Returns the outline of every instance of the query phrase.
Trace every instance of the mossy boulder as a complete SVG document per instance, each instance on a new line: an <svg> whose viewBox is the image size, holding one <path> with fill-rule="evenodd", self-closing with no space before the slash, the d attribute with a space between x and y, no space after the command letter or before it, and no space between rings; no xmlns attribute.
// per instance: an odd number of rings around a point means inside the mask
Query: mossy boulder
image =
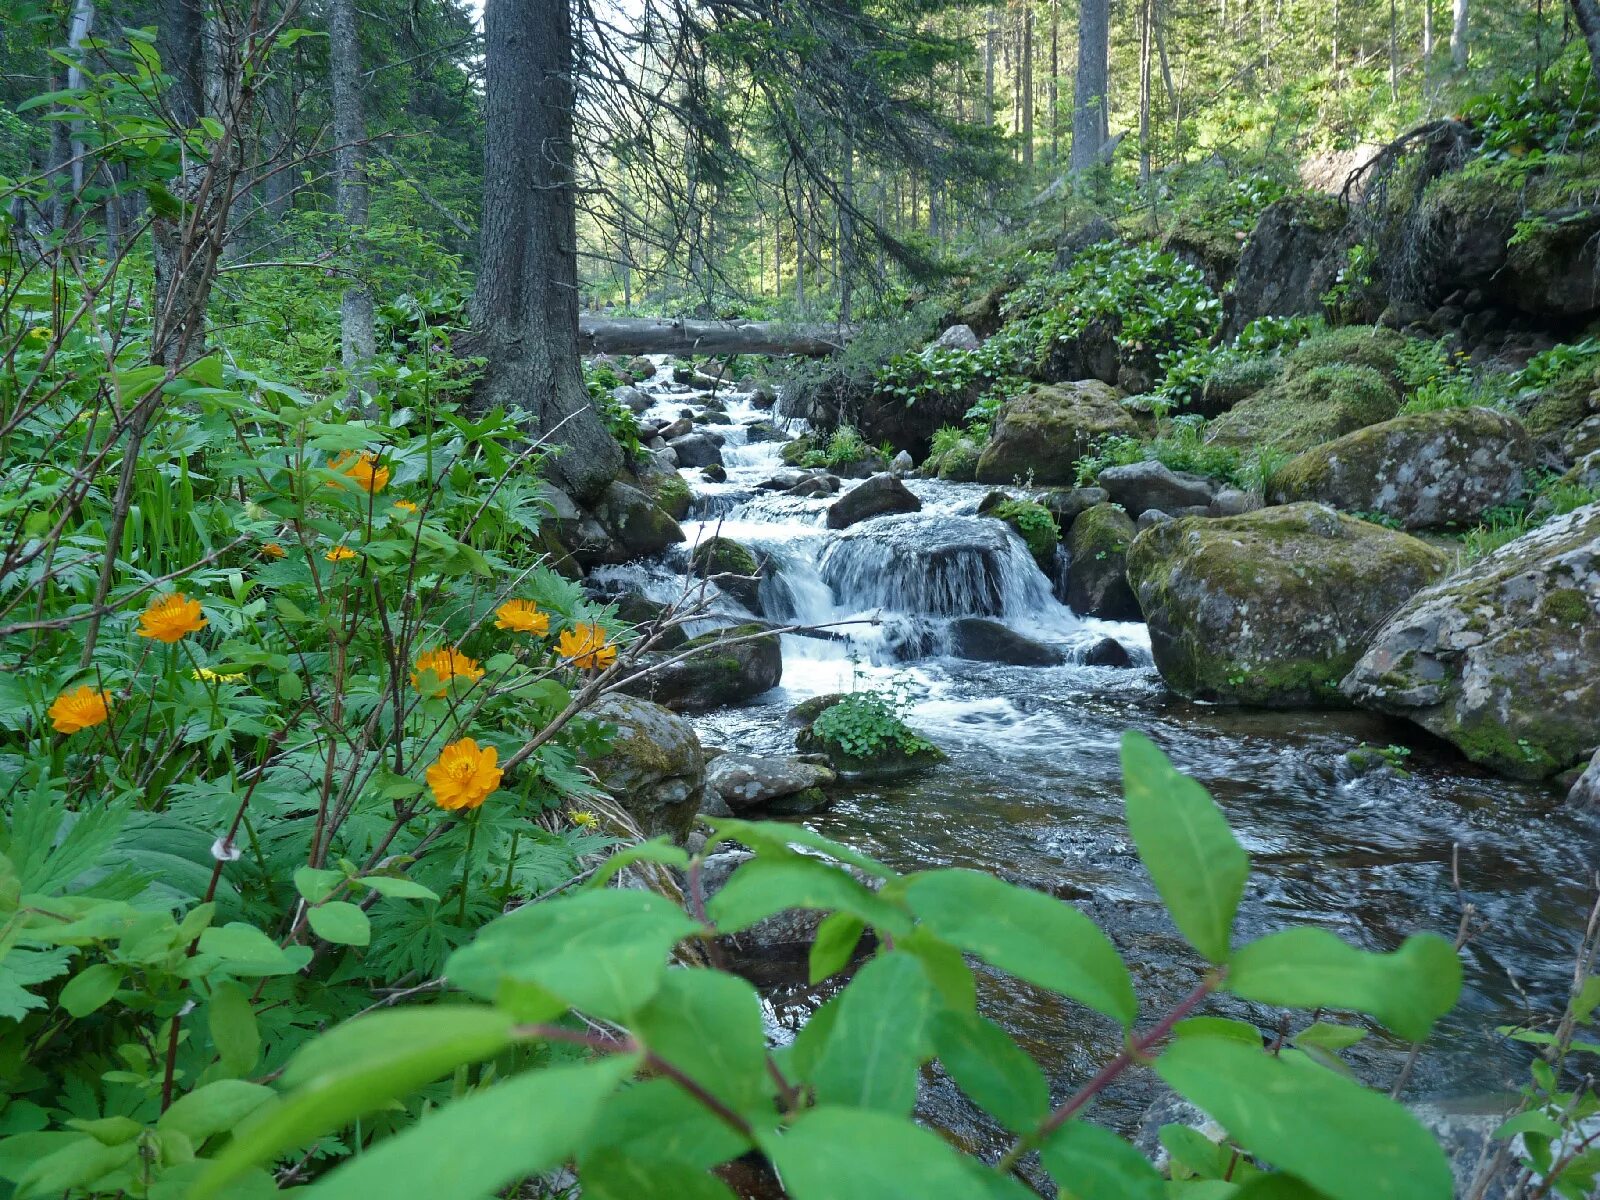
<svg viewBox="0 0 1600 1200"><path fill-rule="evenodd" d="M1295 454L1360 428L1395 417L1401 400L1393 386L1372 366L1340 364L1318 366L1290 375L1246 399L1208 425L1208 439L1214 442L1243 449L1267 446Z"/></svg>
<svg viewBox="0 0 1600 1200"><path fill-rule="evenodd" d="M771 815L801 815L827 808L828 798L822 789L836 782L837 774L832 769L794 758L760 756L737 753L726 753L717 756L708 769L706 781L708 801L713 793L734 816Z"/></svg>
<svg viewBox="0 0 1600 1200"><path fill-rule="evenodd" d="M1226 518L1186 518L1153 525L1135 537L1127 555L1127 575L1147 620L1156 665L1169 688L1194 699L1238 704L1345 706L1337 686L1355 663L1368 636L1413 593L1444 575L1450 560L1445 553L1409 535L1348 517L1319 504L1294 504Z"/></svg>
<svg viewBox="0 0 1600 1200"><path fill-rule="evenodd" d="M1006 483L1027 478L1040 485L1072 485L1079 460L1091 453L1100 440L1112 434L1135 434L1135 421L1119 402L1122 393L1102 382L1093 379L1070 383L1036 386L1006 402L995 423L991 439L980 455L976 471L977 481L988 483Z"/></svg>
<svg viewBox="0 0 1600 1200"><path fill-rule="evenodd" d="M643 490L621 481L614 481L601 493L592 510L593 517L605 534L603 546L578 552L579 558L608 563L621 563L658 553L670 545L684 540L684 533L675 519L656 505Z"/></svg>
<svg viewBox="0 0 1600 1200"><path fill-rule="evenodd" d="M1357 236L1347 210L1332 197L1306 194L1287 197L1266 207L1243 247L1232 291L1225 299L1226 317L1223 337L1233 338L1250 322L1260 317L1320 314L1324 310L1321 298L1337 282L1349 248Z"/></svg>
<svg viewBox="0 0 1600 1200"><path fill-rule="evenodd" d="M1101 503L1086 509L1073 521L1068 536L1069 562L1067 600L1072 610L1083 615L1112 620L1140 620L1141 612L1138 601L1129 583L1126 568L1128 550L1136 535L1136 523L1122 508L1110 503Z"/></svg>
<svg viewBox="0 0 1600 1200"><path fill-rule="evenodd" d="M1547 778L1583 761L1600 742L1600 504L1591 504L1550 521L1419 593L1384 623L1342 684L1344 693L1360 706L1402 716L1458 746L1467 757L1515 778Z"/></svg>
<svg viewBox="0 0 1600 1200"><path fill-rule="evenodd" d="M641 638L660 632L653 646L660 650L672 650L685 644L688 639L680 624L661 629L661 624L669 615L671 611L668 605L652 600L638 592L628 592L616 597L613 601L619 619L634 627Z"/></svg>
<svg viewBox="0 0 1600 1200"><path fill-rule="evenodd" d="M675 471L657 471L644 476L640 481L640 489L652 499L656 506L676 521L683 521L688 514L692 500L691 490L686 480Z"/></svg>
<svg viewBox="0 0 1600 1200"><path fill-rule="evenodd" d="M819 451L823 448L821 441L812 435L803 434L784 445L780 452L781 462L791 466L801 466L807 456L814 451Z"/></svg>
<svg viewBox="0 0 1600 1200"><path fill-rule="evenodd" d="M683 648L670 655L646 657L650 672L626 685L630 694L646 697L676 712L703 711L743 703L776 687L782 679L782 655L778 636L767 633L764 625L752 623L715 631L687 641Z"/></svg>
<svg viewBox="0 0 1600 1200"><path fill-rule="evenodd" d="M748 548L731 538L715 536L697 545L691 555L691 564L695 573L716 583L717 587L759 616L760 610L759 594L763 565Z"/></svg>
<svg viewBox="0 0 1600 1200"><path fill-rule="evenodd" d="M930 456L921 469L924 475L955 482L975 482L978 462L981 455L981 447L971 438L965 436L942 452Z"/></svg>
<svg viewBox="0 0 1600 1200"><path fill-rule="evenodd" d="M633 696L610 694L599 699L588 715L615 729L605 753L583 760L599 782L635 820L647 836L667 835L680 843L688 833L698 812L705 779L705 758L692 724L659 705Z"/></svg>
<svg viewBox="0 0 1600 1200"><path fill-rule="evenodd" d="M859 702L872 693L855 693L827 698L830 702L822 706L796 734L796 748L803 753L820 755L842 777L860 781L882 781L918 773L947 759L944 753L886 710L868 700L863 712L869 711L876 733L870 750L856 743L851 728L858 718L847 719L840 715L863 706Z"/></svg>
<svg viewBox="0 0 1600 1200"><path fill-rule="evenodd" d="M1282 360L1274 357L1251 357L1243 359L1224 361L1207 373L1201 382L1199 400L1189 405L1186 411L1193 411L1209 418L1217 416L1277 381L1283 370Z"/></svg>
<svg viewBox="0 0 1600 1200"><path fill-rule="evenodd" d="M1378 373L1390 385L1397 384L1401 373L1401 357L1410 340L1405 335L1381 326L1353 325L1326 330L1313 335L1298 344L1283 360L1283 375L1291 379L1322 367L1343 365L1368 368Z"/></svg>
<svg viewBox="0 0 1600 1200"><path fill-rule="evenodd" d="M1523 419L1530 433L1537 439L1552 446L1564 445L1584 422L1600 412L1600 361L1577 362L1555 374L1534 396L1523 411Z"/></svg>
<svg viewBox="0 0 1600 1200"><path fill-rule="evenodd" d="M1533 444L1520 422L1512 415L1485 408L1475 407L1409 414L1356 431L1306 451L1274 474L1270 491L1274 504L1316 500L1350 512L1385 514L1409 530L1475 524L1488 509L1511 502L1523 493L1534 465Z"/></svg>
<svg viewBox="0 0 1600 1200"><path fill-rule="evenodd" d="M1030 500L1006 499L991 507L985 515L1005 522L1020 536L1035 560L1043 564L1052 560L1060 540L1060 533L1054 517L1049 510L1041 504Z"/></svg>

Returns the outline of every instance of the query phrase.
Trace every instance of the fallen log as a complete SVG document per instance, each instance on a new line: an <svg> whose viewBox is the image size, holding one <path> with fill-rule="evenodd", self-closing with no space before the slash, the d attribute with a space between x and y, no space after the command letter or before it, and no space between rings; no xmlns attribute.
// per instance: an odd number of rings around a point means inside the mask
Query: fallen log
<svg viewBox="0 0 1600 1200"><path fill-rule="evenodd" d="M585 314L579 320L579 345L583 354L603 353L633 355L658 354L698 355L767 354L812 357L827 356L840 350L854 331L851 327L831 325L792 325L778 322L689 320L658 318L616 318Z"/></svg>

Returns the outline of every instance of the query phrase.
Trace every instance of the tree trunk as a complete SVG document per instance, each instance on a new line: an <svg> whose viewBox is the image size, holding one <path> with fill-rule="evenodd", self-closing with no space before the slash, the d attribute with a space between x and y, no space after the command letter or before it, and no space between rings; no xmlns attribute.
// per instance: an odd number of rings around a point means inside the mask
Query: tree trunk
<svg viewBox="0 0 1600 1200"><path fill-rule="evenodd" d="M1022 111L1021 122L1023 166L1031 171L1034 159L1033 152L1034 103L1033 96L1033 60L1034 50L1032 1L1026 0L1023 5L1021 71Z"/></svg>
<svg viewBox="0 0 1600 1200"><path fill-rule="evenodd" d="M356 273L347 281L341 300L341 359L355 395L363 393L363 379L375 352L373 296L366 276L367 260L364 248L368 216L369 195L365 151L366 131L361 83L361 58L355 0L331 0L329 15L330 52L337 207L352 251L348 257Z"/></svg>
<svg viewBox="0 0 1600 1200"><path fill-rule="evenodd" d="M1433 21L1433 0L1423 0L1422 7L1422 54L1424 71L1426 72L1433 53L1434 38Z"/></svg>
<svg viewBox="0 0 1600 1200"><path fill-rule="evenodd" d="M1069 169L1076 174L1087 171L1099 163L1102 149L1108 139L1108 120L1106 100L1108 90L1109 0L1080 0L1078 61L1074 95L1073 136L1069 161Z"/></svg>
<svg viewBox="0 0 1600 1200"><path fill-rule="evenodd" d="M843 139L842 156L841 202L838 215L840 243L839 249L839 321L847 325L852 319L852 295L854 283L856 242L854 220L854 141L847 131Z"/></svg>
<svg viewBox="0 0 1600 1200"><path fill-rule="evenodd" d="M1469 11L1468 0L1454 0L1453 21L1451 40L1451 51L1453 64L1457 70L1464 70L1468 63Z"/></svg>
<svg viewBox="0 0 1600 1200"><path fill-rule="evenodd" d="M1139 104L1139 175L1141 186L1149 191L1151 182L1151 156L1150 129L1152 74L1152 0L1142 0L1140 14ZM1152 205L1152 220L1155 214Z"/></svg>
<svg viewBox="0 0 1600 1200"><path fill-rule="evenodd" d="M1592 71L1598 84L1600 84L1600 0L1570 0L1574 18L1583 36L1589 52Z"/></svg>
<svg viewBox="0 0 1600 1200"><path fill-rule="evenodd" d="M613 318L587 315L580 316L578 346L582 353L707 355L768 354L820 357L834 353L848 341L854 329L846 325L791 325L779 322L739 321L709 321L663 318Z"/></svg>
<svg viewBox="0 0 1600 1200"><path fill-rule="evenodd" d="M495 406L520 407L532 413L535 431L560 449L545 468L550 479L584 503L596 497L623 467L623 455L590 403L579 360L575 191L573 162L574 48L569 0L488 0L485 12L485 183L482 225L482 258L473 305L474 325L487 368L475 398L478 411Z"/></svg>
<svg viewBox="0 0 1600 1200"><path fill-rule="evenodd" d="M83 72L77 64L77 56L85 39L89 37L93 27L95 12L93 0L75 0L69 31L68 52L74 63L68 68L67 86L70 90L83 87ZM72 191L74 201L81 197L85 181L86 160L85 145L81 137L81 122L73 121L72 126L72 138L70 148Z"/></svg>
<svg viewBox="0 0 1600 1200"><path fill-rule="evenodd" d="M1048 116L1050 135L1050 165L1052 170L1059 168L1059 77L1060 73L1059 42L1060 25L1059 16L1059 0L1052 0L1050 14L1050 76L1048 92Z"/></svg>
<svg viewBox="0 0 1600 1200"><path fill-rule="evenodd" d="M1397 0L1389 0L1389 78L1392 101L1399 101L1399 60Z"/></svg>

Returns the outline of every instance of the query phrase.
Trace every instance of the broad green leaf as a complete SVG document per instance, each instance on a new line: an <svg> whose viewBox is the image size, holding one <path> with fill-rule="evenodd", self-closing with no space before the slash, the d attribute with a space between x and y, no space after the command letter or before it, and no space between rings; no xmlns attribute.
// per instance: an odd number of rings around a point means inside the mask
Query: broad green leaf
<svg viewBox="0 0 1600 1200"><path fill-rule="evenodd" d="M923 925L935 935L1016 977L1067 996L1131 1028L1138 1011L1129 973L1109 940L1088 917L1053 897L1014 886L976 871L942 870L915 876L906 887L906 900Z"/></svg>
<svg viewBox="0 0 1600 1200"><path fill-rule="evenodd" d="M1163 1181L1152 1165L1130 1144L1107 1129L1080 1121L1070 1121L1052 1133L1039 1150L1041 1162L1059 1188L1062 1200L1162 1200Z"/></svg>
<svg viewBox="0 0 1600 1200"><path fill-rule="evenodd" d="M849 847L818 834L804 826L779 822L752 822L734 818L708 818L707 822L712 828L717 839L738 841L763 854L786 854L791 846L800 846L813 850L887 881L897 877L893 870Z"/></svg>
<svg viewBox="0 0 1600 1200"><path fill-rule="evenodd" d="M1203 1179L1222 1179L1234 1152L1207 1137L1197 1129L1187 1125L1174 1123L1161 1126L1159 1138L1170 1159L1193 1175Z"/></svg>
<svg viewBox="0 0 1600 1200"><path fill-rule="evenodd" d="M484 926L472 943L450 955L445 972L452 983L483 998L494 999L505 983L531 983L573 1007L601 1017L623 1020L650 1000L666 975L668 954L678 941L697 932L701 926L668 901L654 893L626 888L576 894L525 906Z"/></svg>
<svg viewBox="0 0 1600 1200"><path fill-rule="evenodd" d="M791 909L846 911L869 924L896 934L910 930L910 922L903 912L863 886L842 868L811 857L790 855L783 857L757 857L736 868L726 884L710 901L706 911L721 933L735 933L777 913Z"/></svg>
<svg viewBox="0 0 1600 1200"><path fill-rule="evenodd" d="M1175 1025L1173 1032L1175 1037L1219 1037L1232 1039L1253 1047L1264 1045L1260 1030L1248 1023L1220 1017L1203 1016L1184 1019Z"/></svg>
<svg viewBox="0 0 1600 1200"><path fill-rule="evenodd" d="M814 985L842 970L853 956L866 927L860 918L849 912L834 912L820 923L808 956L809 981Z"/></svg>
<svg viewBox="0 0 1600 1200"><path fill-rule="evenodd" d="M974 1012L946 1011L939 1014L933 1024L933 1048L944 1067L966 1095L1013 1133L1026 1133L1036 1128L1049 1111L1049 1087L1039 1067L999 1026Z"/></svg>
<svg viewBox="0 0 1600 1200"><path fill-rule="evenodd" d="M246 990L234 981L222 981L213 988L208 1007L208 1026L214 1047L224 1071L233 1076L247 1075L255 1066L260 1052L260 1037L253 1008Z"/></svg>
<svg viewBox="0 0 1600 1200"><path fill-rule="evenodd" d="M385 875L364 875L356 881L389 899L402 899L439 900L439 895L431 889L410 879Z"/></svg>
<svg viewBox="0 0 1600 1200"><path fill-rule="evenodd" d="M307 913L309 923L313 932L326 941L338 944L364 946L370 944L371 934L370 921L366 913L357 905L343 901L334 901L311 907Z"/></svg>
<svg viewBox="0 0 1600 1200"><path fill-rule="evenodd" d="M267 976L292 973L299 969L304 959L290 955L273 940L256 927L238 921L205 930L199 940L199 952L219 958L230 974L245 977Z"/></svg>
<svg viewBox="0 0 1600 1200"><path fill-rule="evenodd" d="M345 873L339 871L301 867L294 872L293 880L298 893L310 904L319 904L330 896L346 879Z"/></svg>
<svg viewBox="0 0 1600 1200"><path fill-rule="evenodd" d="M131 1140L115 1145L106 1145L90 1136L84 1135L34 1161L17 1177L16 1200L27 1200L32 1197L58 1196L84 1186L132 1162L138 1154L138 1142Z"/></svg>
<svg viewBox="0 0 1600 1200"><path fill-rule="evenodd" d="M641 1200L646 1197L670 1197L674 1200L737 1200L736 1195L728 1186L707 1170L680 1163L643 1160L621 1155L590 1159L581 1168L579 1173L583 1196L588 1200Z"/></svg>
<svg viewBox="0 0 1600 1200"><path fill-rule="evenodd" d="M1122 755L1127 821L1141 859L1180 932L1209 961L1220 964L1228 958L1232 925L1249 873L1248 857L1235 839L1221 811L1200 784L1178 772L1162 752L1146 737L1132 730L1123 736Z"/></svg>
<svg viewBox="0 0 1600 1200"><path fill-rule="evenodd" d="M819 1106L803 1115L786 1131L763 1138L763 1148L779 1172L787 1194L795 1200L958 1200L978 1194L967 1163L945 1140L905 1118L878 1111Z"/></svg>
<svg viewBox="0 0 1600 1200"><path fill-rule="evenodd" d="M416 1196L436 1200L480 1200L519 1180L549 1170L567 1159L587 1132L605 1100L636 1067L639 1057L630 1055L577 1065L527 1072L445 1106L340 1167L302 1193L309 1200L367 1200L380 1196Z"/></svg>
<svg viewBox="0 0 1600 1200"><path fill-rule="evenodd" d="M1245 1150L1282 1171L1295 1175L1335 1200L1449 1200L1453 1184L1449 1163L1431 1135L1403 1106L1344 1077L1317 1066L1295 1050L1276 1057L1226 1039L1189 1038L1175 1041L1156 1061L1156 1070L1165 1082L1220 1123Z"/></svg>
<svg viewBox="0 0 1600 1200"><path fill-rule="evenodd" d="M636 862L644 861L661 863L687 870L689 866L689 857L686 851L663 836L639 843L621 850L609 857L581 887L586 891L600 890L623 869Z"/></svg>
<svg viewBox="0 0 1600 1200"><path fill-rule="evenodd" d="M286 1066L280 1082L292 1090L281 1103L242 1125L191 1192L190 1200L226 1195L232 1181L249 1170L338 1129L462 1065L489 1058L510 1046L512 1017L492 1008L455 1005L435 1005L375 1013L346 1022L301 1047Z"/></svg>
<svg viewBox="0 0 1600 1200"><path fill-rule="evenodd" d="M1294 1044L1302 1048L1313 1047L1329 1051L1336 1051L1354 1045L1366 1037L1366 1031L1355 1027L1323 1022L1317 1022L1293 1037Z"/></svg>
<svg viewBox="0 0 1600 1200"><path fill-rule="evenodd" d="M230 1132L242 1121L266 1105L277 1102L277 1094L271 1088L241 1080L228 1079L206 1084L175 1101L157 1122L157 1130L180 1132L198 1148L207 1138L223 1132Z"/></svg>
<svg viewBox="0 0 1600 1200"><path fill-rule="evenodd" d="M893 952L868 962L839 996L833 1025L809 1078L815 1086L818 1103L909 1114L916 1101L920 1065L932 1054L930 1033L932 1020L941 1007L937 993L915 957Z"/></svg>
<svg viewBox="0 0 1600 1200"><path fill-rule="evenodd" d="M751 1148L750 1144L674 1081L656 1077L622 1089L607 1099L584 1144L576 1152L582 1170L590 1162L621 1158L654 1163L671 1163L701 1171L739 1156Z"/></svg>
<svg viewBox="0 0 1600 1200"><path fill-rule="evenodd" d="M1271 935L1243 947L1231 961L1226 987L1237 996L1267 1004L1305 1009L1328 1008L1352 1010L1370 1014L1403 1039L1419 1042L1427 1037L1437 1019L1449 1011L1460 993L1462 971L1457 953L1449 942L1435 934L1412 935L1392 954L1369 953L1351 946L1326 930L1303 925Z"/></svg>
<svg viewBox="0 0 1600 1200"><path fill-rule="evenodd" d="M1577 996L1572 1000L1571 1007L1574 1019L1579 1022L1585 1021L1600 1003L1600 975L1587 977Z"/></svg>
<svg viewBox="0 0 1600 1200"><path fill-rule="evenodd" d="M86 968L73 977L62 990L59 999L60 1006L73 1018L82 1018L96 1011L111 1000L121 982L122 974L118 968L107 963L97 963Z"/></svg>
<svg viewBox="0 0 1600 1200"><path fill-rule="evenodd" d="M772 1084L766 1072L766 1045L760 998L749 982L732 975L708 970L682 968L669 970L663 983L649 1003L637 1013L630 1026L654 1055L674 1066L738 1112L771 1105Z"/></svg>

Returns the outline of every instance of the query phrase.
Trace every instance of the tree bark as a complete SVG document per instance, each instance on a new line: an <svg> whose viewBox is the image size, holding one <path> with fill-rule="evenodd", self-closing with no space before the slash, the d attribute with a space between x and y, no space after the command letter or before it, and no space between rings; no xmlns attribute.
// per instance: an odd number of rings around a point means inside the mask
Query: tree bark
<svg viewBox="0 0 1600 1200"><path fill-rule="evenodd" d="M821 357L834 353L847 343L854 330L847 326L821 325L788 325L774 322L685 320L665 318L618 318L584 315L579 318L578 346L583 353L708 355L767 354Z"/></svg>
<svg viewBox="0 0 1600 1200"><path fill-rule="evenodd" d="M573 160L574 44L569 0L488 0L484 17L486 151L481 264L472 308L479 352L486 356L486 371L474 400L479 411L499 405L531 412L536 432L560 449L545 469L550 479L584 503L596 497L623 467L623 454L590 403L579 360L575 189Z"/></svg>
<svg viewBox="0 0 1600 1200"><path fill-rule="evenodd" d="M1073 135L1068 168L1075 173L1087 171L1100 162L1102 149L1108 140L1108 119L1106 100L1108 90L1109 0L1082 0L1080 5L1078 59L1074 96Z"/></svg>
<svg viewBox="0 0 1600 1200"><path fill-rule="evenodd" d="M1021 71L1022 111L1021 119L1023 144L1022 149L1024 167L1031 171L1034 160L1033 145L1034 127L1033 67L1034 45L1032 0L1025 0L1023 5Z"/></svg>
<svg viewBox="0 0 1600 1200"><path fill-rule="evenodd" d="M1592 71L1598 84L1600 84L1600 0L1570 0L1575 21L1584 38L1589 53Z"/></svg>
<svg viewBox="0 0 1600 1200"><path fill-rule="evenodd" d="M355 0L331 0L329 15L330 52L337 205L345 236L349 239L355 274L345 286L341 301L341 359L354 393L362 394L364 377L375 351L373 295L366 277L367 256L363 253L370 205L365 152L366 128L361 83L361 57Z"/></svg>
<svg viewBox="0 0 1600 1200"><path fill-rule="evenodd" d="M1468 44L1469 32L1469 11L1468 0L1454 0L1453 21L1451 40L1452 62L1457 70L1464 70L1468 64L1469 50Z"/></svg>

